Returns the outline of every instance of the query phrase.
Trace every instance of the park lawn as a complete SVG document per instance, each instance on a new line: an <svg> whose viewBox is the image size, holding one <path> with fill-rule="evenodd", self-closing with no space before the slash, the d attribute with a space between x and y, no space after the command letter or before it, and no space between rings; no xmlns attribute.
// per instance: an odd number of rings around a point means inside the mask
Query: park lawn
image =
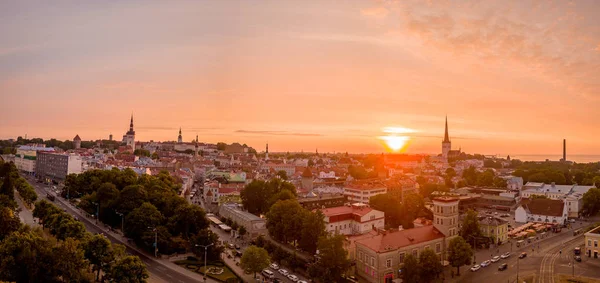
<svg viewBox="0 0 600 283"><path fill-rule="evenodd" d="M207 262L207 269L210 269L210 267L214 267L223 268L223 274L214 274L206 273L207 276L222 282L242 282L238 277L228 266L221 262L216 263L214 262ZM202 275L204 274L204 262L191 260L180 260L173 263L184 267L187 269Z"/></svg>
<svg viewBox="0 0 600 283"><path fill-rule="evenodd" d="M600 283L600 280L592 278L586 277L582 277L578 276L574 277L566 274L559 274L559 283Z"/></svg>

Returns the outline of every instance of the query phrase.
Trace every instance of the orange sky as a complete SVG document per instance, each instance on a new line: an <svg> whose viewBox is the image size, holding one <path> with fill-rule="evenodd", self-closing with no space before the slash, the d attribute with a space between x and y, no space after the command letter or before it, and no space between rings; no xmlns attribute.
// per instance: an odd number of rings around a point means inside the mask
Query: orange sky
<svg viewBox="0 0 600 283"><path fill-rule="evenodd" d="M568 139L570 154L600 154L600 145L594 135L599 127L600 19L600 4L590 1L399 1L196 1L88 1L73 5L57 2L0 3L0 99L0 138L34 137L70 139L78 133L84 140L122 136L128 127L129 115L134 111L137 140L175 140L180 126L187 141L198 135L203 142L243 142L260 149L269 141L271 151L318 151L381 152L385 150L380 139L384 127L403 127L415 130L405 151L412 153L439 153L445 114L449 117L452 146L471 153L534 154L561 153L562 138Z"/></svg>

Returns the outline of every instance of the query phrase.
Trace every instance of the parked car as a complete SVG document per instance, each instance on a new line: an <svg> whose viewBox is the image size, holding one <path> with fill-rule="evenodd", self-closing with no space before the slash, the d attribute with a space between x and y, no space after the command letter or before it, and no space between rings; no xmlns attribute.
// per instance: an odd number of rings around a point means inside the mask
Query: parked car
<svg viewBox="0 0 600 283"><path fill-rule="evenodd" d="M469 269L473 272L477 271L482 267L479 265L475 265Z"/></svg>
<svg viewBox="0 0 600 283"><path fill-rule="evenodd" d="M505 253L500 256L502 259L506 259L506 258L510 257L511 253L509 252L507 252Z"/></svg>
<svg viewBox="0 0 600 283"><path fill-rule="evenodd" d="M299 279L296 275L290 274L286 276L292 281L295 282L297 282Z"/></svg>
<svg viewBox="0 0 600 283"><path fill-rule="evenodd" d="M235 250L236 249L238 250L242 248L240 246L236 244L235 246Z"/></svg>
<svg viewBox="0 0 600 283"><path fill-rule="evenodd" d="M581 256L577 255L575 256L574 257L575 261L580 262L582 261Z"/></svg>
<svg viewBox="0 0 600 283"><path fill-rule="evenodd" d="M580 247L576 247L574 250L574 254L576 255L580 255L581 253L581 249Z"/></svg>
<svg viewBox="0 0 600 283"><path fill-rule="evenodd" d="M483 262L479 265L482 267L486 267L490 265L491 264L490 260L487 260Z"/></svg>
<svg viewBox="0 0 600 283"><path fill-rule="evenodd" d="M527 257L527 253L526 252L522 252L519 256L520 259L522 259L526 257Z"/></svg>
<svg viewBox="0 0 600 283"><path fill-rule="evenodd" d="M276 276L275 275L272 271L268 269L264 269L262 272L263 275L268 278L272 279Z"/></svg>
<svg viewBox="0 0 600 283"><path fill-rule="evenodd" d="M499 265L498 270L501 271L506 270L508 267L507 263L503 263Z"/></svg>
<svg viewBox="0 0 600 283"><path fill-rule="evenodd" d="M303 280L299 280L299 281L296 282L298 283L308 283L308 282Z"/></svg>
<svg viewBox="0 0 600 283"><path fill-rule="evenodd" d="M494 256L491 260L491 262L495 262L494 263L499 261L500 260L500 256Z"/></svg>
<svg viewBox="0 0 600 283"><path fill-rule="evenodd" d="M283 275L287 276L289 272L287 270L283 269L279 269L278 272Z"/></svg>
<svg viewBox="0 0 600 283"><path fill-rule="evenodd" d="M278 270L279 268L279 267L276 263L272 263L271 265L270 263L270 268L275 269L273 270Z"/></svg>
<svg viewBox="0 0 600 283"><path fill-rule="evenodd" d="M570 219L569 222L574 223L576 222L576 219Z"/></svg>

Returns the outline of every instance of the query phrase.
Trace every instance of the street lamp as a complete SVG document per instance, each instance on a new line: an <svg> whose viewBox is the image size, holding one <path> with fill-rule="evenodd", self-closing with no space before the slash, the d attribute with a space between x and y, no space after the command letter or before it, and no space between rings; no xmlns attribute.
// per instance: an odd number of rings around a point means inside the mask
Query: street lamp
<svg viewBox="0 0 600 283"><path fill-rule="evenodd" d="M155 227L148 227L148 229L152 229L152 230L155 234L155 239L154 244L155 250L154 255L155 253L155 257L157 257L158 246L157 245L157 228Z"/></svg>
<svg viewBox="0 0 600 283"><path fill-rule="evenodd" d="M121 226L122 230L121 228L123 235L124 233L124 214L117 211L115 211L117 215L121 216L122 222L122 226L121 224L122 228Z"/></svg>
<svg viewBox="0 0 600 283"><path fill-rule="evenodd" d="M92 204L96 205L97 209L96 218L96 223L98 223L99 215L99 203L97 202L92 202Z"/></svg>
<svg viewBox="0 0 600 283"><path fill-rule="evenodd" d="M207 248L214 245L214 243L212 243L208 245L203 245L195 244L196 247L203 247L205 249L204 258L205 263L204 266L204 282L206 282L206 275L207 257Z"/></svg>

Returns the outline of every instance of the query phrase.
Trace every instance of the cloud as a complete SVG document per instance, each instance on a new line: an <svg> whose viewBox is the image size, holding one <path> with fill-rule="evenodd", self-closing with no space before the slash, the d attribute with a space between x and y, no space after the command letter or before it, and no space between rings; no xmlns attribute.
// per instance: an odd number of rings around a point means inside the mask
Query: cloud
<svg viewBox="0 0 600 283"><path fill-rule="evenodd" d="M385 7L381 6L375 6L377 7L372 7L364 9L361 10L361 14L365 16L381 19L385 18L389 14L389 10Z"/></svg>
<svg viewBox="0 0 600 283"><path fill-rule="evenodd" d="M256 134L264 135L283 136L309 136L307 137L313 136L317 137L318 136L323 136L322 134L310 133L299 133L295 132L279 131L258 130L257 130L236 130L235 133Z"/></svg>
<svg viewBox="0 0 600 283"><path fill-rule="evenodd" d="M386 15L398 19L400 28L390 27L404 36L419 38L424 47L431 47L450 54L469 56L480 62L502 64L506 62L516 63L529 70L530 75L539 77L552 84L562 86L573 94L587 98L600 99L600 86L597 82L597 74L600 69L600 59L595 51L600 52L600 44L590 51L590 43L600 40L584 21L582 8L562 3L540 3L529 6L513 2L497 7L490 3L473 1L466 1L452 4L446 1L431 1L427 3L420 1L401 1L391 10L394 14ZM375 13L375 9L369 12L360 11L367 16ZM388 33L395 37L399 33Z"/></svg>

